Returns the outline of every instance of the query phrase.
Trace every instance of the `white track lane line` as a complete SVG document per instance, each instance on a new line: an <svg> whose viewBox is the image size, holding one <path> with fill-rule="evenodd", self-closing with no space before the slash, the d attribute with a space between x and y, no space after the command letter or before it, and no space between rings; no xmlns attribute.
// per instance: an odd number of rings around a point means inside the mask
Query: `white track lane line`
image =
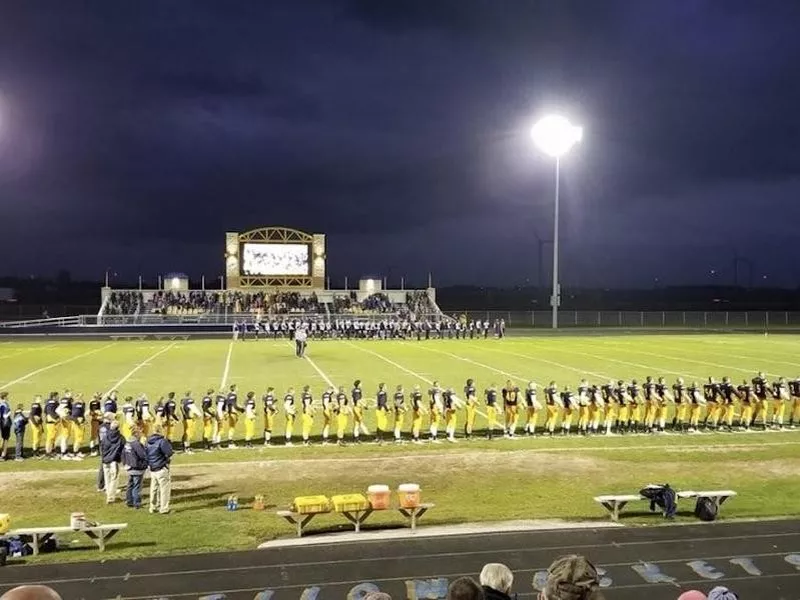
<svg viewBox="0 0 800 600"><path fill-rule="evenodd" d="M224 389L227 382L229 376L231 359L233 347L233 341L231 341L228 348L222 377L219 389L221 393Z"/></svg>
<svg viewBox="0 0 800 600"><path fill-rule="evenodd" d="M3 387L7 387L24 381L38 374L49 370L75 361L81 358L95 354L116 344L114 342L87 352L76 355L68 359L54 363L30 372L16 379L0 385Z"/></svg>
<svg viewBox="0 0 800 600"><path fill-rule="evenodd" d="M173 343L150 356L137 365L103 394L104 398L106 396L130 379L138 371L145 366L149 365L151 361L174 347L178 343L173 341Z"/></svg>

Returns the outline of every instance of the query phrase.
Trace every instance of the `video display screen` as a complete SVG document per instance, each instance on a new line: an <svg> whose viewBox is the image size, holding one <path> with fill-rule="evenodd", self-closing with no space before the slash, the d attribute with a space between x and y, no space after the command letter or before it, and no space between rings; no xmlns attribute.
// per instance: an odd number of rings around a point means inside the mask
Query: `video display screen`
<svg viewBox="0 0 800 600"><path fill-rule="evenodd" d="M283 244L243 243L241 250L241 267L242 275L257 276L268 276L306 275L310 273L309 244Z"/></svg>

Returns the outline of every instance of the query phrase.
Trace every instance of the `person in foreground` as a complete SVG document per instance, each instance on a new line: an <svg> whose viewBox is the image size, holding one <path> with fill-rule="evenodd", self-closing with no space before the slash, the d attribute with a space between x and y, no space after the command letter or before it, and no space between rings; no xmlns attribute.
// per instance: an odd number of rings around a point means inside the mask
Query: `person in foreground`
<svg viewBox="0 0 800 600"><path fill-rule="evenodd" d="M46 586L40 585L23 585L10 590L3 595L0 600L62 600L61 596L52 589Z"/></svg>
<svg viewBox="0 0 800 600"><path fill-rule="evenodd" d="M510 600L510 594L513 584L513 574L509 568L505 565L500 563L488 563L483 568L480 574L479 578L486 600Z"/></svg>
<svg viewBox="0 0 800 600"><path fill-rule="evenodd" d="M472 579L468 577L462 577L453 581L449 586L447 596L447 600L484 600L484 593L482 588Z"/></svg>
<svg viewBox="0 0 800 600"><path fill-rule="evenodd" d="M149 512L153 514L157 511L162 514L170 514L171 481L169 468L173 450L170 442L163 437L161 427L157 425L152 435L147 439L146 452L148 465L151 473L150 494Z"/></svg>
<svg viewBox="0 0 800 600"><path fill-rule="evenodd" d="M581 555L566 555L558 558L550 565L544 590L539 595L539 600L605 600L599 588L599 576L594 565Z"/></svg>
<svg viewBox="0 0 800 600"><path fill-rule="evenodd" d="M100 440L100 450L105 490L106 492L106 502L109 504L116 502L119 472L119 469L124 441L120 433L118 423L115 421L109 424ZM111 416L108 414L106 418L110 420Z"/></svg>
<svg viewBox="0 0 800 600"><path fill-rule="evenodd" d="M128 474L128 482L126 490L126 503L128 507L138 509L141 507L141 491L144 475L148 467L147 457L145 449L140 440L142 433L141 428L135 427L130 438L125 444L123 450L122 457L125 468Z"/></svg>

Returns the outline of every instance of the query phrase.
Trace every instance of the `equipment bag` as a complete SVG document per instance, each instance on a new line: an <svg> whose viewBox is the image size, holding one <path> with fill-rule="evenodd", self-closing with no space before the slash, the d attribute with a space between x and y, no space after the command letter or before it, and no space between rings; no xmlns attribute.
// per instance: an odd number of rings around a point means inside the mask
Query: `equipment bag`
<svg viewBox="0 0 800 600"><path fill-rule="evenodd" d="M698 498L696 503L695 512L695 516L702 521L710 522L716 520L718 513L718 507L716 503L709 498Z"/></svg>
<svg viewBox="0 0 800 600"><path fill-rule="evenodd" d="M676 494L674 490L667 484L661 485L652 485L640 490L639 494L644 497L650 500L650 510L655 513L656 507L660 508L667 519L673 519L677 511Z"/></svg>

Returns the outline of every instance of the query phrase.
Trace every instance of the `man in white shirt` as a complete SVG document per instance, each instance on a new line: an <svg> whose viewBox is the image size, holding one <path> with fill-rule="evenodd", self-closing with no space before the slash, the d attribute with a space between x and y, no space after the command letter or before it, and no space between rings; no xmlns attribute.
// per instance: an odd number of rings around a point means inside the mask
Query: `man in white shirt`
<svg viewBox="0 0 800 600"><path fill-rule="evenodd" d="M305 350L307 343L307 333L305 329L301 325L295 332L296 356L303 359Z"/></svg>

